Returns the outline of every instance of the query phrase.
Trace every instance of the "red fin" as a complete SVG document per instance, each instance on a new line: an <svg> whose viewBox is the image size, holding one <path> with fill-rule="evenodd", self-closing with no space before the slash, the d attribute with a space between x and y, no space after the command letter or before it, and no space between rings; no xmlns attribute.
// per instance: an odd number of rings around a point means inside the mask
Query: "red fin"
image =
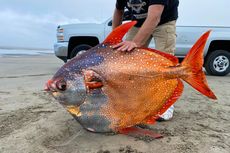
<svg viewBox="0 0 230 153"><path fill-rule="evenodd" d="M120 133L122 134L129 135L135 137L142 136L146 136L156 139L164 137L160 134L154 133L153 131L145 129L143 129L135 127L131 127L127 128L119 130Z"/></svg>
<svg viewBox="0 0 230 153"><path fill-rule="evenodd" d="M135 21L130 21L132 22L128 22L121 25L113 30L107 37L104 41L103 43L105 44L109 44L114 45L121 42L123 37L124 37L124 36L129 30L131 28L138 22Z"/></svg>
<svg viewBox="0 0 230 153"><path fill-rule="evenodd" d="M158 119L154 116L150 116L152 117L147 117L144 122L141 123L146 124L152 125L156 123L156 119Z"/></svg>
<svg viewBox="0 0 230 153"><path fill-rule="evenodd" d="M102 82L97 82L93 81L95 82L87 82L85 83L88 89L94 89L101 88L103 86Z"/></svg>
<svg viewBox="0 0 230 153"><path fill-rule="evenodd" d="M192 73L186 77L183 77L183 81L184 80L194 88L203 94L212 99L217 99L213 92L211 90L208 86L204 72L203 73L202 68L204 61L203 56L203 52L206 42L211 31L208 31L199 38L199 39L191 49L187 55L186 56L182 63L182 66L187 68L189 73Z"/></svg>
<svg viewBox="0 0 230 153"><path fill-rule="evenodd" d="M149 48L138 48L140 49L144 49L158 54L168 59L174 63L176 66L179 62L178 58L170 54L164 52Z"/></svg>
<svg viewBox="0 0 230 153"><path fill-rule="evenodd" d="M157 115L157 119L158 118L160 114L161 116L167 109L168 111L168 108L174 104L179 98L182 94L184 87L182 81L180 79L176 79L178 80L178 84L172 95L167 101L162 108L163 109L160 109Z"/></svg>

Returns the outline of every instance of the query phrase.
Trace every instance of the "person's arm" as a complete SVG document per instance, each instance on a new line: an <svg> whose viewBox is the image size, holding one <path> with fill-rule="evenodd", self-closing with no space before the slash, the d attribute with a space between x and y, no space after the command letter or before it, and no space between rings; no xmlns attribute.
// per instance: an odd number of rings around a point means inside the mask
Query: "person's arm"
<svg viewBox="0 0 230 153"><path fill-rule="evenodd" d="M116 8L115 8L112 21L112 29L114 29L120 25L121 25L124 12L124 10L120 10Z"/></svg>
<svg viewBox="0 0 230 153"><path fill-rule="evenodd" d="M112 47L114 48L118 48L118 50L123 51L130 51L134 49L136 47L141 47L145 44L146 38L150 37L150 36L152 32L156 27L160 21L161 15L164 9L164 5L157 4L155 5L150 5L148 9L148 13L147 17L145 21L132 41L125 41L118 44Z"/></svg>
<svg viewBox="0 0 230 153"><path fill-rule="evenodd" d="M159 23L161 18L161 15L163 11L164 7L163 5L150 5L148 9L148 13L147 17L145 21L134 38L133 41L134 42L138 45L136 46L143 46L145 43L146 38L150 36L152 32L156 27Z"/></svg>

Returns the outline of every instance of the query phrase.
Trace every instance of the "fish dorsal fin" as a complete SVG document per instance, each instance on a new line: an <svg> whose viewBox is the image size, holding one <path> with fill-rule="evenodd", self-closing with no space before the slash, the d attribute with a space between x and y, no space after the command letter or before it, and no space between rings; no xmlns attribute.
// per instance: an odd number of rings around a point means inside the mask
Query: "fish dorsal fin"
<svg viewBox="0 0 230 153"><path fill-rule="evenodd" d="M107 44L114 45L121 42L123 37L124 37L124 36L129 30L131 28L138 22L134 21L130 21L132 22L128 22L121 25L114 29L107 37L103 42L103 44Z"/></svg>
<svg viewBox="0 0 230 153"><path fill-rule="evenodd" d="M164 52L149 48L138 48L140 49L144 49L149 51L152 52L156 53L168 59L174 63L176 66L179 62L178 58L170 54Z"/></svg>

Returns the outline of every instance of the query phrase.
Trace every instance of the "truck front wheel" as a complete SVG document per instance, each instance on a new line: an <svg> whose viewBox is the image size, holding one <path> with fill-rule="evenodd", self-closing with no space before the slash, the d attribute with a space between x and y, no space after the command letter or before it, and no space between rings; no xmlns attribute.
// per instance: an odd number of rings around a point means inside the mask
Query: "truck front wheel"
<svg viewBox="0 0 230 153"><path fill-rule="evenodd" d="M213 75L219 76L223 76L227 75L230 71L230 52L223 50L216 50L212 52L211 52L206 59L205 66L205 68L208 74Z"/></svg>
<svg viewBox="0 0 230 153"><path fill-rule="evenodd" d="M82 45L78 45L71 51L70 58L72 58L76 56L76 55L87 50L91 48L91 46L86 44L80 44Z"/></svg>

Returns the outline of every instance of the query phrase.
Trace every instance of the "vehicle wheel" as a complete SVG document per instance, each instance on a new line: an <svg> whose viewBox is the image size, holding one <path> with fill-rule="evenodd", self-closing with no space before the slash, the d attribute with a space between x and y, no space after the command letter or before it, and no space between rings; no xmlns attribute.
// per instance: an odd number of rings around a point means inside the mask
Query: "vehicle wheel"
<svg viewBox="0 0 230 153"><path fill-rule="evenodd" d="M223 50L217 50L212 52L208 55L208 56L205 63L205 68L208 74L213 75L219 76L223 76L227 75L230 71L230 52Z"/></svg>
<svg viewBox="0 0 230 153"><path fill-rule="evenodd" d="M91 46L86 44L80 44L82 45L78 45L71 51L70 58L73 58L74 57L81 52L83 52L91 48Z"/></svg>

